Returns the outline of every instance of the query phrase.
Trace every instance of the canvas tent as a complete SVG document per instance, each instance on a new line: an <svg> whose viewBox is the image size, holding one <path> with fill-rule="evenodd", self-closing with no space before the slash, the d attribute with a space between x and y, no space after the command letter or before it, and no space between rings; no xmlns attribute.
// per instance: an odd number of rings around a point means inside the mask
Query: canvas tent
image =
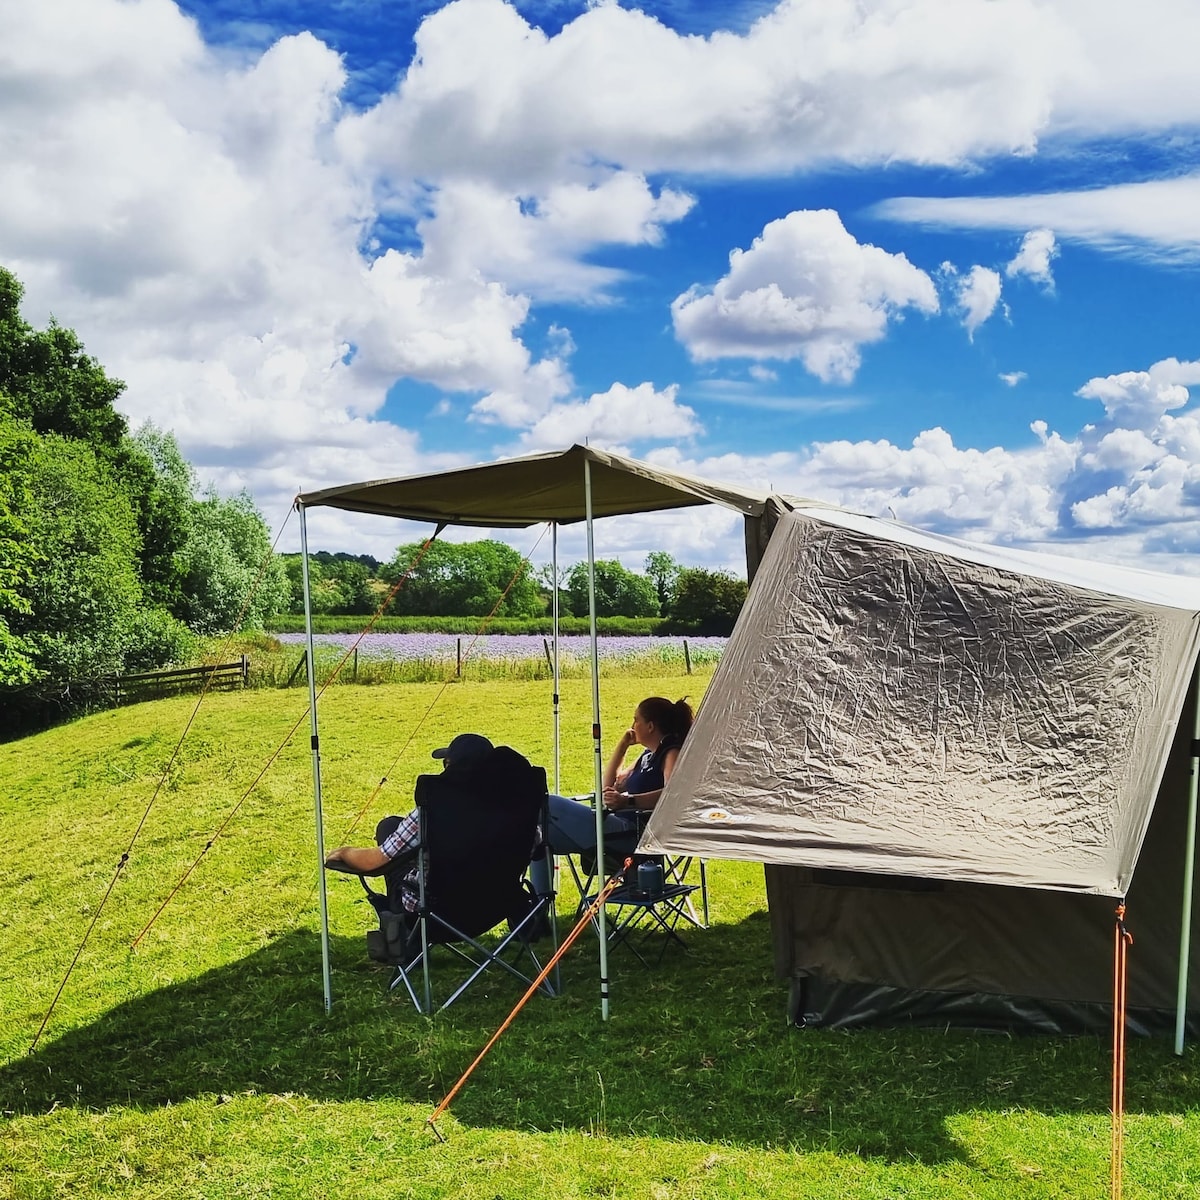
<svg viewBox="0 0 1200 1200"><path fill-rule="evenodd" d="M765 493L713 482L606 451L575 445L563 451L538 454L425 475L353 483L303 494L296 501L300 512L309 649L312 655L311 607L309 603L306 509L319 506L432 523L490 528L521 528L545 522L554 525L557 558L557 525L586 521L589 566L594 568L593 519L714 504L740 512L745 518L748 562L756 563L778 508ZM603 853L601 778L605 751L601 734L593 574L591 614L594 785L597 813L597 843ZM310 673L310 703L318 857L323 859L319 741L315 687ZM327 905L322 872L319 889L326 1007L330 1005ZM606 938L599 939L602 1010L608 1012ZM554 687L555 786L557 782L558 683L556 667Z"/></svg>
<svg viewBox="0 0 1200 1200"><path fill-rule="evenodd" d="M1187 982L1194 827L1193 735L1200 582L965 543L836 510L800 507L779 517L739 621L640 848L765 862L777 969L791 983L791 1016L799 1022L830 1026L905 1020L1061 1030L1092 1028L1110 1019L1114 897L1126 896L1135 939L1128 993L1135 1027L1200 1021L1200 984Z"/></svg>

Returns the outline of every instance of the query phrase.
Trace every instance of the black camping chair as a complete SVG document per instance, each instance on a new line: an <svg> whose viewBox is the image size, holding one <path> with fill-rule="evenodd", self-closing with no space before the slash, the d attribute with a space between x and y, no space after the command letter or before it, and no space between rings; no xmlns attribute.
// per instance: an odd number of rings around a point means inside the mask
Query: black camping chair
<svg viewBox="0 0 1200 1200"><path fill-rule="evenodd" d="M671 944L687 949L679 931L681 927L708 928L709 918L706 865L704 860L689 854L642 855L634 852L622 882L606 898L606 931L610 948L625 944L644 965L651 965L643 951L654 935L663 935L654 962L659 964ZM601 865L592 857L577 864L574 858L568 859L580 897L576 919L593 903L602 886ZM638 869L645 861L662 866L662 887L651 892L643 891L638 878ZM621 869L623 861L606 852L607 861L602 868L609 874ZM638 840L651 817L650 810L636 813ZM599 917L592 917L593 928L599 933ZM690 882L693 866L696 870L697 882ZM699 892L700 910L695 907L695 895Z"/></svg>
<svg viewBox="0 0 1200 1200"><path fill-rule="evenodd" d="M420 822L419 901L416 913L380 911L380 931L369 938L372 954L396 967L388 990L403 984L417 1009L429 1015L434 1009L431 961L433 947L443 946L469 965L469 974L438 1007L439 1012L455 1001L486 971L496 966L529 985L543 967L531 943L546 928L556 949L554 895L535 897L523 878L547 820L546 773L509 747L496 747L483 762L470 771L418 776L414 794ZM506 921L509 930L492 946L478 940ZM548 996L557 992L548 979L538 989ZM420 993L414 982L419 967L423 983ZM521 968L526 958L532 967Z"/></svg>

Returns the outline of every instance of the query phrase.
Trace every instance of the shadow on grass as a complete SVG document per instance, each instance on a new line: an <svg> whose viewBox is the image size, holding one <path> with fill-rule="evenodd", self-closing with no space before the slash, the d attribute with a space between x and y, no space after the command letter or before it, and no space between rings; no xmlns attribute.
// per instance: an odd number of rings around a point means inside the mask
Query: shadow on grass
<svg viewBox="0 0 1200 1200"><path fill-rule="evenodd" d="M580 1130L861 1154L934 1163L960 1156L946 1123L955 1114L1000 1108L1105 1114L1108 1100L1108 1046L1097 1040L1005 1037L909 1030L836 1033L795 1030L784 1023L784 990L770 975L767 915L758 912L740 923L692 934L689 955L671 953L660 968L649 972L627 954L613 954L613 1018L605 1025L599 1019L594 941L582 942L564 969L564 996L533 999L453 1105L456 1118L467 1124L521 1130ZM316 934L291 932L236 963L123 1003L89 1024L43 1042L36 1052L0 1067L0 1107L9 1112L44 1113L56 1105L147 1107L248 1092L297 1093L322 1101L397 1099L431 1107L446 1093L515 1003L521 988L502 975L432 1021L416 1015L403 994L385 994L386 973L366 961L359 937L333 940L335 1009L324 1014ZM1196 1103L1195 1086L1164 1044L1136 1042L1131 1049L1130 1109L1180 1110Z"/></svg>

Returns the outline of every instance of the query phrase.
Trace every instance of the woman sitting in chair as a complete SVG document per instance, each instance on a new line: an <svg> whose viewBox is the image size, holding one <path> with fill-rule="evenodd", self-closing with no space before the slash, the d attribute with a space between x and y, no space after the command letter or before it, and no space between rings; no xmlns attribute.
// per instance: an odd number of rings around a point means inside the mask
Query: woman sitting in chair
<svg viewBox="0 0 1200 1200"><path fill-rule="evenodd" d="M603 773L604 830L606 851L625 855L635 848L642 828L638 818L653 809L673 771L682 743L693 722L693 711L685 699L672 702L662 697L649 697L640 702L634 712L632 726L622 734ZM549 799L550 824L548 842L554 853L573 854L596 851L596 818L592 806L569 798L551 795ZM625 758L633 745L640 745L644 751L630 769L624 769Z"/></svg>

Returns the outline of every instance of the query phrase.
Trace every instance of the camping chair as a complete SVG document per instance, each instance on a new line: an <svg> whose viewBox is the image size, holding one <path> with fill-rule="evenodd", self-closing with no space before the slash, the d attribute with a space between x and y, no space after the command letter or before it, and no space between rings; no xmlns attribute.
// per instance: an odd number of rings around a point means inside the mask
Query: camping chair
<svg viewBox="0 0 1200 1200"><path fill-rule="evenodd" d="M419 900L416 912L380 912L380 931L374 934L374 957L380 957L396 968L388 990L404 985L417 1010L429 1015L434 1009L431 954L440 945L468 964L468 975L437 1008L447 1008L490 968L500 968L528 985L543 968L531 942L547 923L556 944L554 895L534 896L523 880L534 847L547 820L546 772L507 747L498 747L473 771L418 776L414 795L420 821ZM479 939L507 920L510 929L495 945L487 946ZM557 994L549 979L538 989L548 996ZM419 992L415 982L419 967L423 985Z"/></svg>
<svg viewBox="0 0 1200 1200"><path fill-rule="evenodd" d="M686 951L686 944L679 932L681 925L707 929L709 919L706 862L690 854L642 855L634 853L623 882L610 893L606 901L606 930L610 948L625 944L645 966L651 965L642 951L655 934L663 935L654 963L660 963L668 947L674 943ZM603 884L603 874L621 870L623 860L606 853L607 862L601 865L594 856L577 863L574 857L567 858L580 895L577 918L593 903ZM637 869L645 861L660 862L663 869L663 888L652 896L642 892L637 881ZM651 816L649 811L636 813L638 840ZM698 883L688 882L694 865L697 869ZM700 911L695 908L694 896L699 891ZM592 925L599 933L599 918L593 917Z"/></svg>

